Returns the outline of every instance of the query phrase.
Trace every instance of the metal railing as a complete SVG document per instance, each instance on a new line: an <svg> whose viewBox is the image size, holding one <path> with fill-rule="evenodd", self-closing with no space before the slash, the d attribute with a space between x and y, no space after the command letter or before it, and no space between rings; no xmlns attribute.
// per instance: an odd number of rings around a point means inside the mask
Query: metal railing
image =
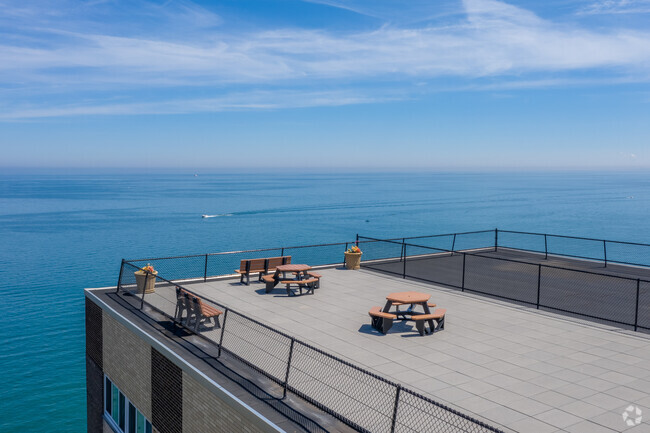
<svg viewBox="0 0 650 433"><path fill-rule="evenodd" d="M202 325L197 335L217 348L217 359L226 353L281 386L283 399L290 391L358 431L383 433L423 431L474 432L498 432L502 431L483 422L335 356L220 303L202 296L179 284L181 280L203 280L230 273L239 267L239 260L261 255L290 254L296 255L296 261L318 265L339 264L343 245L346 249L353 242L253 250L224 253L122 261L116 292L128 292L131 305L155 320L162 318L179 326L185 326L178 320L176 308L176 286L200 297L206 303L223 311L223 318L219 327ZM157 284L154 293L148 293L144 290L138 291L134 273L146 263L156 266L157 274L146 273L146 278L155 278ZM330 248L336 248L336 257L330 255Z"/></svg>
<svg viewBox="0 0 650 433"><path fill-rule="evenodd" d="M650 269L641 268L650 263L650 248L648 244L546 234L499 230L492 230L403 238L381 239L359 236L359 240L365 243L362 266L389 273L435 283L533 306L630 327L636 330L650 330L650 280L637 275L644 273L650 275ZM602 270L582 269L542 263L537 261L488 254L511 250L532 253L547 261L552 256L576 258L602 265ZM623 265L614 269L607 263ZM618 275L614 272L631 274L635 276Z"/></svg>

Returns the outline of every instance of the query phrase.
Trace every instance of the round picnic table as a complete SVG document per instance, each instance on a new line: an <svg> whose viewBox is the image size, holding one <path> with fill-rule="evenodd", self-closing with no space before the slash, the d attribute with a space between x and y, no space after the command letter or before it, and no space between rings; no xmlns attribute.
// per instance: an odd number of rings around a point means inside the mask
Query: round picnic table
<svg viewBox="0 0 650 433"><path fill-rule="evenodd" d="M424 293L412 291L400 292L392 293L386 296L387 301L383 310L382 311L388 314L393 304L396 304L397 306L405 304L418 305L422 305L425 314L430 314L430 310L428 304L431 295ZM407 314L410 315L416 315L420 313L413 313L410 307L409 310L392 312L393 314L397 313L403 317Z"/></svg>

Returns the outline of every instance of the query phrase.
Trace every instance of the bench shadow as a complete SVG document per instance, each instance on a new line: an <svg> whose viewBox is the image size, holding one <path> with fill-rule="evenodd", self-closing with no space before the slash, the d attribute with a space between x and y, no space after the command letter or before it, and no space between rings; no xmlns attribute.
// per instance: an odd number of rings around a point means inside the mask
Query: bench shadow
<svg viewBox="0 0 650 433"><path fill-rule="evenodd" d="M375 329L369 324L364 324L359 328L358 332L366 334L379 336L383 336L385 335L381 333Z"/></svg>

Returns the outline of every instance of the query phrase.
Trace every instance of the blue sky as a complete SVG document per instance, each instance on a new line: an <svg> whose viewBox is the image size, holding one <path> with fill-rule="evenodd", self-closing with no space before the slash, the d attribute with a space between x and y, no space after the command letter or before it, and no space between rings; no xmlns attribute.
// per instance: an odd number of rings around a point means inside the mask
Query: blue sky
<svg viewBox="0 0 650 433"><path fill-rule="evenodd" d="M650 169L650 0L563 0L503 2L495 0L433 1L366 0L148 1L140 0L48 1L0 1L0 167L136 167L218 169L222 167L376 169L525 169L529 168Z"/></svg>

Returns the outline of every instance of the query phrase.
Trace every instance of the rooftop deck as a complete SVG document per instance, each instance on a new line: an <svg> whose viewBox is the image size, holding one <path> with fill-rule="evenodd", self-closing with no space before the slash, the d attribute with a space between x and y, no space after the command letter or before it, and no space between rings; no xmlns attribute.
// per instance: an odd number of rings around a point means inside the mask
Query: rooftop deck
<svg viewBox="0 0 650 433"><path fill-rule="evenodd" d="M183 282L183 286L203 296L393 381L486 422L514 431L539 433L550 432L649 431L647 422L629 429L620 416L629 404L650 410L650 339L647 335L530 308L428 283L419 282L365 269L357 271L329 268L320 271L323 275L321 287L312 295L289 297L280 285L273 293L266 294L262 283L252 282L250 286L241 285L237 279L217 279L205 282ZM448 310L445 331L421 337L412 327L412 322L397 322L386 336L371 328L367 311L374 305L384 305L386 294L399 291L419 291L431 294L431 301ZM148 303L172 315L176 301L173 286L157 286L155 294L145 295ZM220 329L202 328L202 334L219 342ZM269 369L273 370L273 354L268 354Z"/></svg>

